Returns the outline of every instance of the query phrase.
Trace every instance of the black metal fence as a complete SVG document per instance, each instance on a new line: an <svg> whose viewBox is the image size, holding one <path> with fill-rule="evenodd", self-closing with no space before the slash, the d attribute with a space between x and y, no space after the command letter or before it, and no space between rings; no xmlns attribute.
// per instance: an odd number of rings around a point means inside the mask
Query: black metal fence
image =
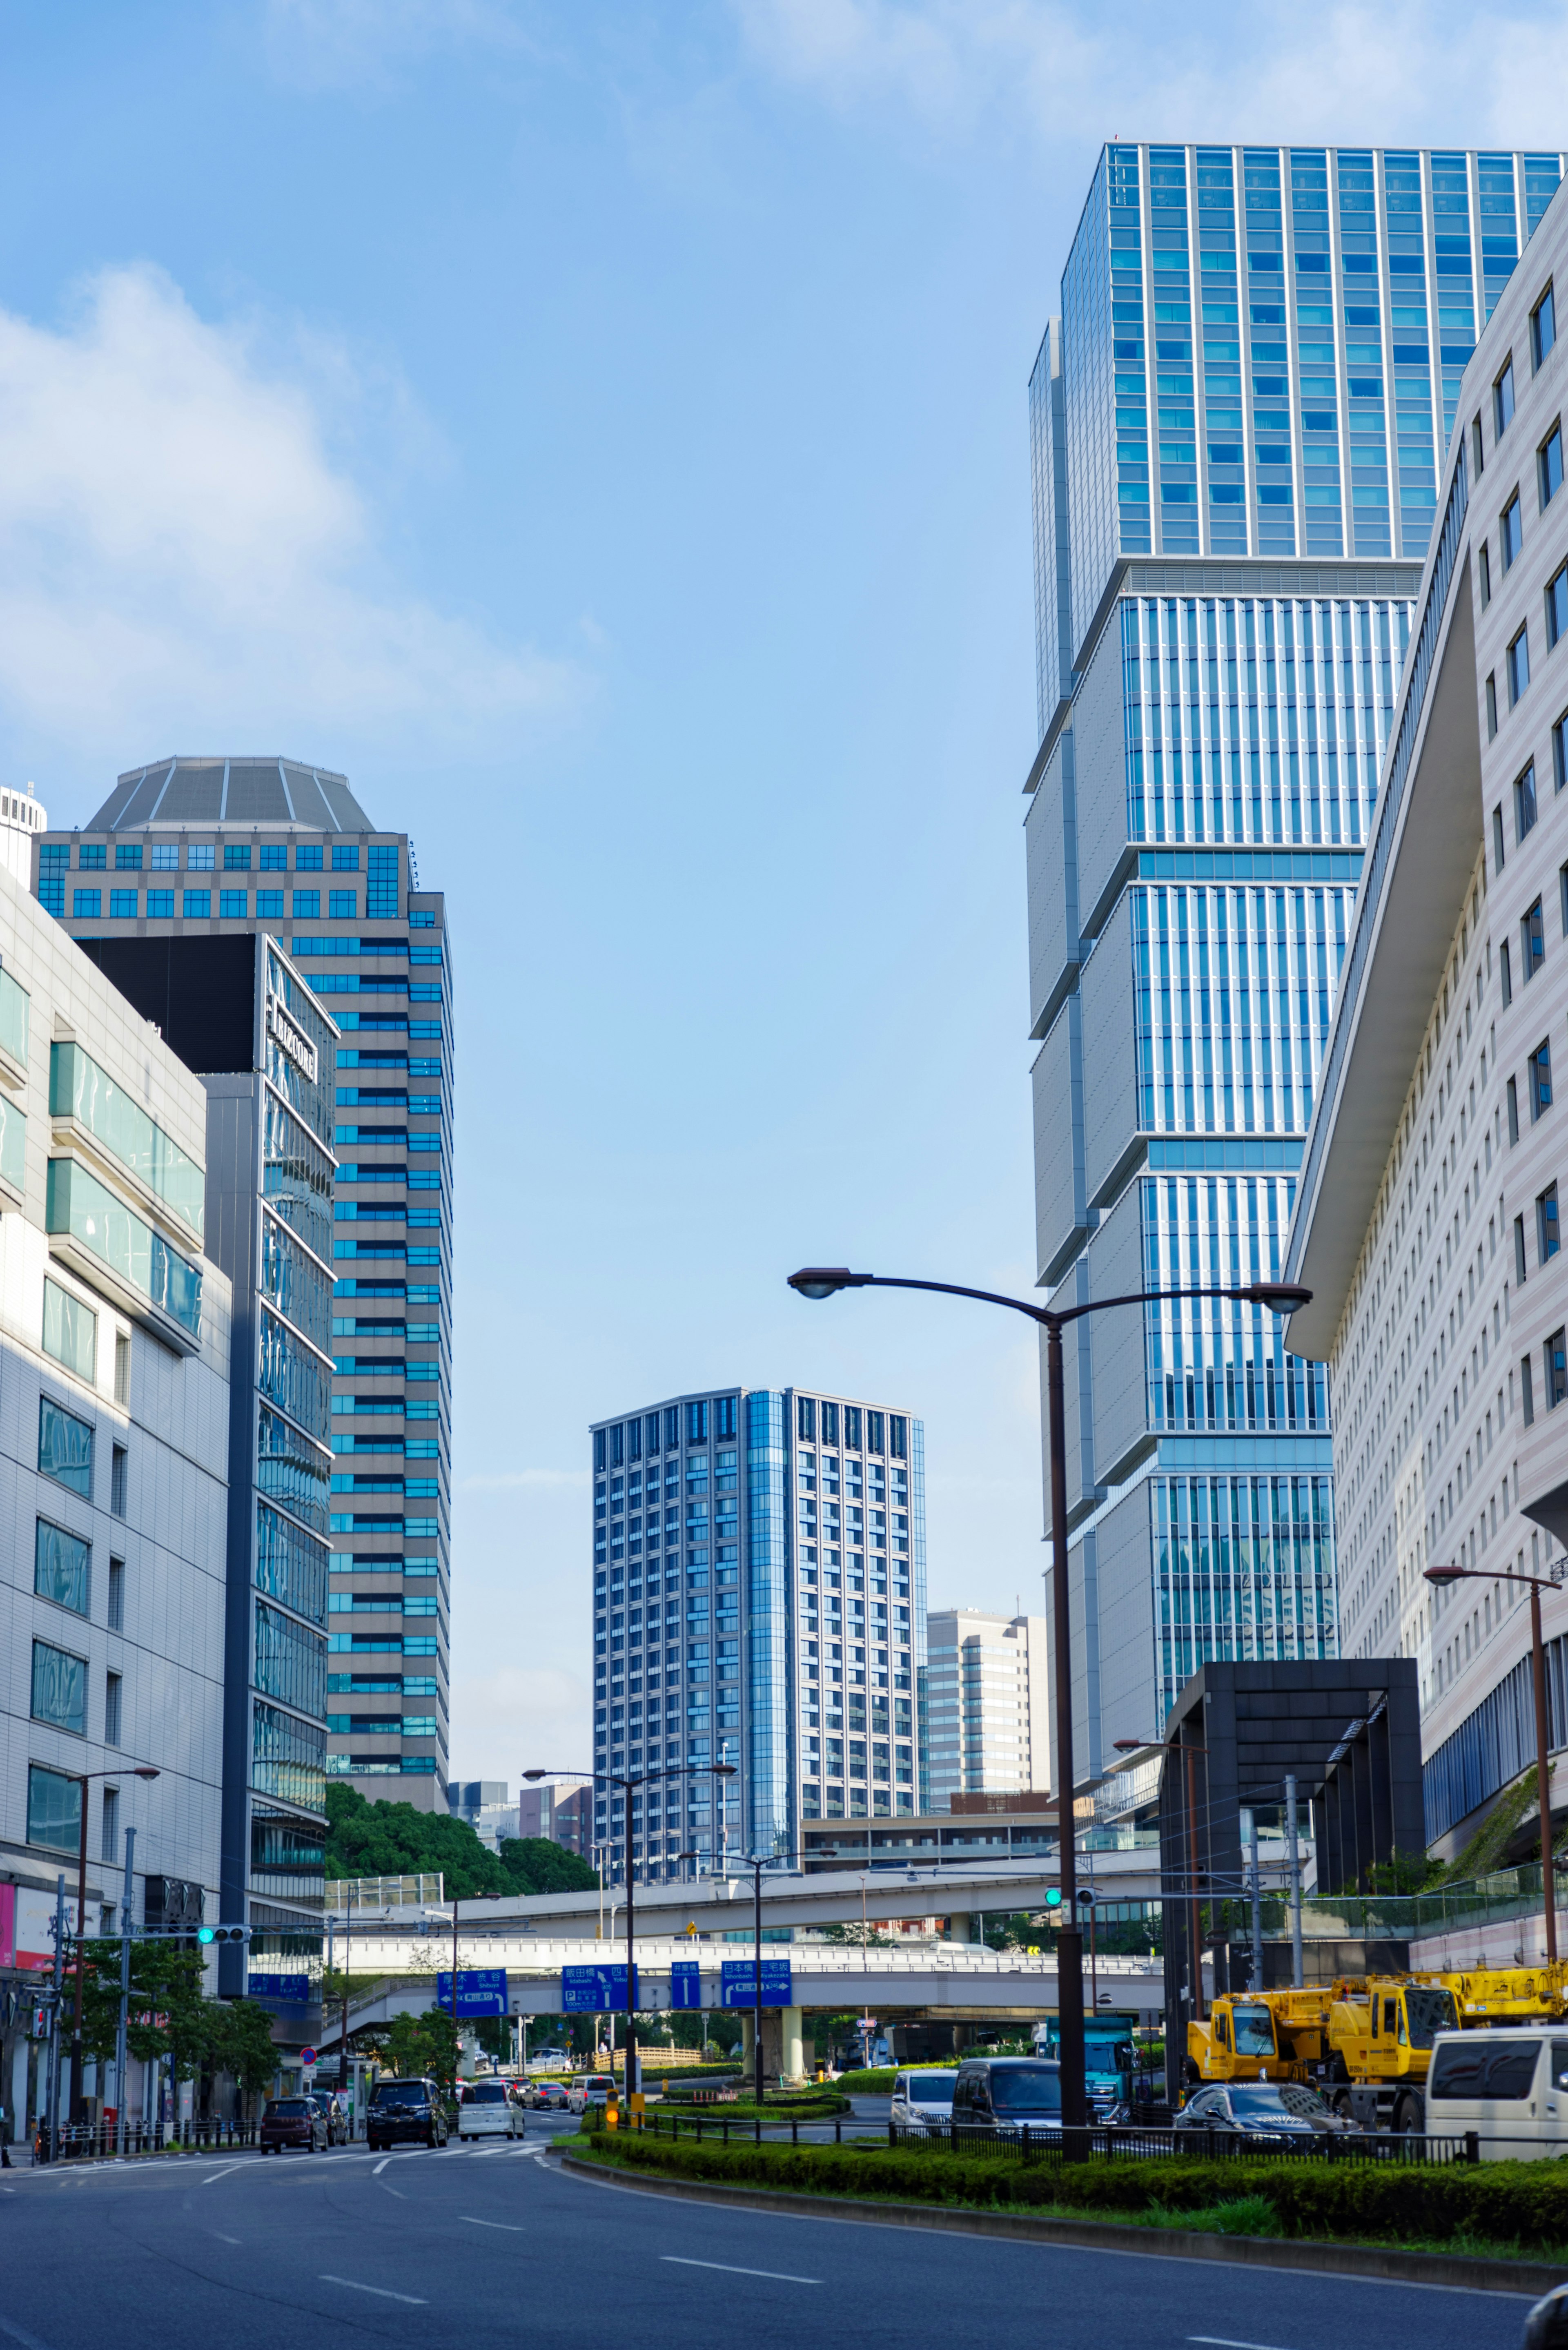
<svg viewBox="0 0 1568 2350"><path fill-rule="evenodd" d="M122 2134L116 2124L61 2124L51 2143L47 2126L41 2126L34 2138L34 2163L67 2160L99 2160L165 2152L217 2152L254 2147L259 2126L254 2121L198 2118L173 2125L128 2125Z"/></svg>
<svg viewBox="0 0 1568 2350"><path fill-rule="evenodd" d="M1289 2162L1303 2159L1421 2167L1480 2163L1482 2144L1478 2132L1441 2136L1381 2135L1351 2131L1314 2131L1292 2141L1268 2140L1232 2131L1116 2125L1089 2126L1069 2131L1046 2124L992 2125L952 2122L924 2124L888 2121L888 2147L922 2147L940 2153L999 2156L1023 2163L1104 2160L1188 2159ZM790 2144L802 2144L800 2117L787 2122L647 2111L628 2125L645 2136L699 2144L781 2143L787 2126ZM850 2142L867 2143L865 2125L842 2116L832 2120L832 2143L844 2144L845 2119L849 2120ZM1540 2153L1540 2141L1488 2138L1488 2149ZM825 2143L828 2124L807 2118L805 2143ZM602 2111L585 2116L589 2130L599 2136L608 2127Z"/></svg>

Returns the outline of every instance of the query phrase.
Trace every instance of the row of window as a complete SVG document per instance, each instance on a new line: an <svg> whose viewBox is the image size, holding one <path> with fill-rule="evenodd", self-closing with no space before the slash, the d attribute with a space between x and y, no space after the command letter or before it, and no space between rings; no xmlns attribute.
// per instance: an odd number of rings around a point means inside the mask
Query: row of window
<svg viewBox="0 0 1568 2350"><path fill-rule="evenodd" d="M79 1851L85 1786L80 1779L44 1765L31 1764L28 1773L26 1830L27 1844L57 1853L75 1855ZM119 1823L119 1789L112 1784L102 1786L99 1857L103 1862L117 1865L122 1862ZM112 1924L106 1922L105 1931L112 1931Z"/></svg>
<svg viewBox="0 0 1568 2350"><path fill-rule="evenodd" d="M115 845L114 870L140 871L145 868L157 871L182 870L180 843L119 843ZM229 845L223 847L222 870L250 871L254 861L258 870L288 870L288 849L286 844ZM210 872L216 869L216 844L186 843L183 870ZM77 868L81 871L108 869L108 844L86 842L77 847ZM295 847L294 867L296 871L320 872L326 869L323 847L299 845ZM358 872L361 868L358 846L334 844L331 855L331 870ZM68 843L45 842L39 850L45 867L69 869L71 850ZM370 851L370 871L380 879L387 858L396 871L397 848L391 846Z"/></svg>
<svg viewBox="0 0 1568 2350"><path fill-rule="evenodd" d="M71 918L96 920L103 918L105 891L95 888L76 888L72 893ZM213 891L202 889L187 889L179 893L181 916L188 920L212 920ZM251 896L244 889L217 891L219 918L228 920L248 920ZM138 918L140 892L135 889L112 889L108 891L109 919L130 920ZM174 919L177 893L171 889L146 889L144 912L149 920ZM261 920L285 918L285 893L278 889L254 891L254 918ZM296 889L292 894L291 917L296 920L321 918L321 891ZM355 890L328 892L330 918L357 919L358 899ZM64 883L55 885L47 875L40 881L40 899L45 910L64 917Z"/></svg>

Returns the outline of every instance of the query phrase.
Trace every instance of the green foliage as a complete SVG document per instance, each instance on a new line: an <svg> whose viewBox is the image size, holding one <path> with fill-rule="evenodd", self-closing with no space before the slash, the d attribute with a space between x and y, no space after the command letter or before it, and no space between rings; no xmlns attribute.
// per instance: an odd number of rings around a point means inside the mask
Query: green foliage
<svg viewBox="0 0 1568 2350"><path fill-rule="evenodd" d="M273 2042L270 2012L257 2002L246 1998L206 2002L209 2039L208 2058L214 2069L229 2072L247 2096L258 2095L269 2086L278 2064L278 2052Z"/></svg>
<svg viewBox="0 0 1568 2350"><path fill-rule="evenodd" d="M267 2011L253 2000L213 2000L205 1997L203 1954L155 1942L132 1943L127 2037L130 2054L140 2062L159 2062L173 2054L178 2078L189 2079L204 2070L229 2072L248 2094L257 2094L269 2085L277 2064ZM102 2063L113 2057L117 2043L122 1951L119 1940L98 1940L87 1944L84 1974L83 2030L86 2050Z"/></svg>
<svg viewBox="0 0 1568 2350"><path fill-rule="evenodd" d="M597 1876L585 1861L546 1839L507 1839L499 1857L485 1846L466 1822L452 1814L419 1812L410 1802L371 1801L338 1782L327 1791L328 1826L326 1866L328 1878L441 1873L445 1896L458 1899L594 1888Z"/></svg>
<svg viewBox="0 0 1568 2350"><path fill-rule="evenodd" d="M434 2005L419 2016L405 2012L395 2015L378 2043L383 2067L399 2076L431 2074L449 2091L455 2081L461 2036L448 2010Z"/></svg>
<svg viewBox="0 0 1568 2350"><path fill-rule="evenodd" d="M1424 1852L1404 1852L1396 1847L1387 1862L1372 1864L1367 1872L1370 1892L1386 1896L1413 1896L1436 1888L1450 1873L1448 1866L1430 1857Z"/></svg>

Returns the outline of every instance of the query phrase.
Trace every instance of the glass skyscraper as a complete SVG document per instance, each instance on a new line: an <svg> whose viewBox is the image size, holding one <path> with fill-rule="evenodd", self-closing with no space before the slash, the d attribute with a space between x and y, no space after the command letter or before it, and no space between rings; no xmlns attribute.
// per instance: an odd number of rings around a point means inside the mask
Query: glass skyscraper
<svg viewBox="0 0 1568 2350"><path fill-rule="evenodd" d="M337 1066L321 1075L337 1164L321 1180L330 1237L308 1238L331 1262L331 1329L308 1328L330 1388L331 1490L322 1532L331 1541L326 1769L373 1797L392 1795L444 1812L449 1765L450 1503L452 1234L452 970L442 895L421 890L409 837L377 828L342 775L279 758L163 759L127 772L84 828L39 835L36 869L38 898L77 939L112 941L265 932L276 939L338 1032L319 1047ZM283 1156L270 1188L282 1196L317 1183L313 1168ZM279 1022L267 1049L289 1053L287 1022Z"/></svg>
<svg viewBox="0 0 1568 2350"><path fill-rule="evenodd" d="M1477 335L1563 176L1560 154L1115 146L1102 151L1031 384L1040 746L1027 780L1038 1280L1064 1301L1277 1274L1328 1028L1460 380ZM1076 1326L1068 1350L1067 1459L1079 1776L1098 1775L1116 1738L1154 1734L1184 1680L1208 1658L1318 1658L1337 1652L1331 1423L1324 1367L1286 1358L1272 1316L1222 1305L1096 1315Z"/></svg>
<svg viewBox="0 0 1568 2350"><path fill-rule="evenodd" d="M611 1775L669 1773L634 1798L633 1870L643 1882L680 1877L679 1854L694 1851L704 1868L743 1856L794 1856L802 1819L907 1814L925 1808L925 1575L923 1423L906 1415L807 1392L739 1389L681 1397L593 1428L595 1770ZM624 1881L624 1818L619 1797L601 1783L595 1790L595 1841L610 1881ZM716 1762L733 1767L732 1781L711 1776Z"/></svg>

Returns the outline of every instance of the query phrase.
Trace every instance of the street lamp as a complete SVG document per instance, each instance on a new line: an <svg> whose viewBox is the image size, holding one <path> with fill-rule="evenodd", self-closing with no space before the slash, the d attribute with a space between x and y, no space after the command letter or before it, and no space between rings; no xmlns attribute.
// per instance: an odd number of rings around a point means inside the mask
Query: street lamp
<svg viewBox="0 0 1568 2350"><path fill-rule="evenodd" d="M1490 1583L1501 1580L1527 1584L1530 1591L1533 1692L1536 1729L1538 1797L1541 1823L1545 1954L1548 1964L1557 1961L1557 1944L1551 1828L1549 1745L1550 1731L1546 1695L1546 1675L1540 1599L1541 1591L1560 1589L1552 1580L1506 1571L1500 1575L1449 1565L1426 1568L1423 1579L1439 1589L1467 1578Z"/></svg>
<svg viewBox="0 0 1568 2350"><path fill-rule="evenodd" d="M638 2083L634 1984L634 1898L632 1805L634 1790L647 1783L673 1777L703 1774L688 1765L677 1764L623 1777L607 1773L530 1769L521 1774L527 1781L566 1776L621 1789L625 1795L624 1829L624 1864L626 1892L627 1973L626 1992L625 2093L628 2101ZM730 1777L737 1775L733 1765L706 1765L706 1775ZM682 1854L681 1860L695 1856Z"/></svg>
<svg viewBox="0 0 1568 2350"><path fill-rule="evenodd" d="M71 2035L69 2108L72 2121L79 2120L83 2081L83 2029L86 1924L86 1894L88 1836L88 1787L91 1779L124 1779L124 1766L90 1772L61 1774L74 1780L81 1788L78 1844L78 1927L75 1973L73 2023ZM134 1766L134 1776L149 1782L161 1775L157 1766ZM126 1900L130 1900L130 1887L126 1885Z"/></svg>
<svg viewBox="0 0 1568 2350"><path fill-rule="evenodd" d="M1057 1794L1061 1891L1066 1918L1058 1934L1058 1997L1060 2022L1062 2114L1064 2127L1082 2127L1086 2121L1082 1932L1077 1912L1073 1822L1075 1772L1072 1716L1071 1624L1067 1573L1066 1475L1062 1335L1065 1326L1090 1313L1113 1307L1218 1298L1250 1304L1285 1315L1310 1302L1312 1292L1295 1284L1272 1282L1147 1291L1096 1300L1058 1310L959 1284L857 1273L842 1267L811 1267L788 1276L788 1284L807 1300L822 1301L845 1289L889 1285L958 1296L1020 1312L1047 1333L1047 1383L1052 1489L1053 1582L1053 1634L1057 1723Z"/></svg>

